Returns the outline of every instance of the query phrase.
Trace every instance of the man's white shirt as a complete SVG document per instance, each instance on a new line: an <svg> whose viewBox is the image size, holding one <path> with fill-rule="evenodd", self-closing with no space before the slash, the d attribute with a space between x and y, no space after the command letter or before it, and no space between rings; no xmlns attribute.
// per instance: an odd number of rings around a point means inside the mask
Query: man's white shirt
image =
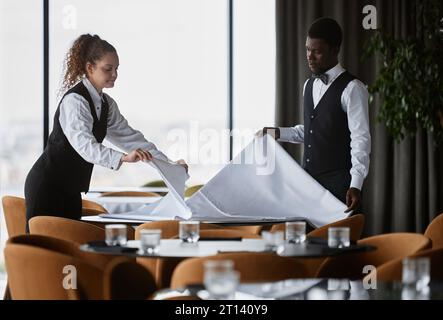
<svg viewBox="0 0 443 320"><path fill-rule="evenodd" d="M371 149L371 139L369 125L368 102L368 92L366 87L361 81L354 79L345 88L341 96L341 105L343 110L347 115L351 141L351 158L352 166L350 171L351 177L351 182L350 186L361 190L364 180L368 173L369 167L369 156ZM328 76L328 83L324 84L320 79L314 79L312 95L315 108L324 94L339 75L346 71L339 63L336 66L325 72ZM297 125L293 127L280 127L280 141L295 143L304 143L304 125ZM308 80L304 83L303 94L305 94L305 90Z"/></svg>
<svg viewBox="0 0 443 320"><path fill-rule="evenodd" d="M97 141L92 132L93 124L94 120L87 100L77 93L70 93L64 97L60 105L59 121L63 132L71 145L85 161L106 167L113 170L118 170L121 164L121 159L124 153L108 147ZM155 158L168 161L169 159L160 151L156 147L153 143L145 139L142 133L130 127L127 121L121 114L115 101L106 93L99 94L89 80L85 77L82 81L91 96L98 119L100 119L102 106L103 95L105 95L109 106L108 112L106 140L127 153L139 148L148 151Z"/></svg>

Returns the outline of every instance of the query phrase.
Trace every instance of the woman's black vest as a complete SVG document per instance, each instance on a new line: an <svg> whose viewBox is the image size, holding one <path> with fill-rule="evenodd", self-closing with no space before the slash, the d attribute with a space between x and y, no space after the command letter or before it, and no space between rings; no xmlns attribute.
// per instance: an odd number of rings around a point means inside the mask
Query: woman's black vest
<svg viewBox="0 0 443 320"><path fill-rule="evenodd" d="M63 132L62 128L59 121L60 109L60 105L66 95L73 93L77 93L87 100L92 115L94 119L92 133L99 144L103 141L107 132L107 122L109 106L106 97L103 95L101 118L98 119L92 99L87 89L81 81L79 83L66 92L59 104L54 117L54 124L53 129L49 137L47 145L42 156L45 163L45 174L50 176L48 178L57 183L60 183L65 192L69 193L84 192L88 192L93 168L93 164L86 161L79 155L71 145Z"/></svg>

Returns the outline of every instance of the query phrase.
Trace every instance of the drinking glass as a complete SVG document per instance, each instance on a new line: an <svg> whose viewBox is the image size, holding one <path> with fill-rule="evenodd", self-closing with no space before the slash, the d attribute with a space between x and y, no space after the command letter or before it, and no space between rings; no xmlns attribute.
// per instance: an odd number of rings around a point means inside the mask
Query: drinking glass
<svg viewBox="0 0 443 320"><path fill-rule="evenodd" d="M240 276L239 272L233 269L233 260L209 260L204 263L204 284L211 297L212 298L218 300L233 299L235 295L235 292L239 283Z"/></svg>
<svg viewBox="0 0 443 320"><path fill-rule="evenodd" d="M328 246L334 248L341 248L350 246L350 228L348 227L329 227L328 230Z"/></svg>
<svg viewBox="0 0 443 320"><path fill-rule="evenodd" d="M430 270L431 266L430 258L428 257L424 257L420 258L416 258L416 288L419 292L425 289L429 286L430 280Z"/></svg>
<svg viewBox="0 0 443 320"><path fill-rule="evenodd" d="M200 222L198 221L180 221L179 224L179 237L182 241L184 243L197 243L199 239Z"/></svg>
<svg viewBox="0 0 443 320"><path fill-rule="evenodd" d="M294 222L285 222L286 241L290 243L295 243L297 244L305 242L306 238L306 222L302 221L298 221Z"/></svg>
<svg viewBox="0 0 443 320"><path fill-rule="evenodd" d="M160 245L161 235L161 230L159 229L144 229L140 231L140 247L142 252L145 253L149 254L153 254L158 252L158 246Z"/></svg>
<svg viewBox="0 0 443 320"><path fill-rule="evenodd" d="M281 246L284 244L284 233L281 231L271 232L267 231L263 231L261 234L267 250L271 250L275 251Z"/></svg>
<svg viewBox="0 0 443 320"><path fill-rule="evenodd" d="M106 237L105 241L108 246L122 246L126 245L127 241L127 226L123 224L109 224L105 226L105 233Z"/></svg>

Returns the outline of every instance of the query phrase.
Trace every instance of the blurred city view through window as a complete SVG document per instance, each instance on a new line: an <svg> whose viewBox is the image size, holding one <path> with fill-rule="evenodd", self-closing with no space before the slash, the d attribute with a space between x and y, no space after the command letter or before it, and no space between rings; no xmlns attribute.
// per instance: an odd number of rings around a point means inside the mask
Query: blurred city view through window
<svg viewBox="0 0 443 320"><path fill-rule="evenodd" d="M83 33L97 34L115 46L120 59L119 75L114 88L104 90L115 99L122 113L132 127L140 131L172 160L182 158L189 163L190 179L188 185L203 184L211 179L229 160L228 97L228 0L222 0L69 0L49 1L50 60L50 130L52 130L53 116L61 97L57 93L61 84L64 58L73 41ZM0 194L22 196L26 175L43 149L43 14L42 1L26 0L0 0ZM233 115L235 132L241 135L234 135L234 155L239 152L252 137L253 133L263 126L274 125L275 85L275 0L233 0L233 42L234 46L233 75ZM151 167L143 163L124 164L118 172L95 166L91 187L136 187L161 178ZM1 244L7 238L4 221L2 221Z"/></svg>

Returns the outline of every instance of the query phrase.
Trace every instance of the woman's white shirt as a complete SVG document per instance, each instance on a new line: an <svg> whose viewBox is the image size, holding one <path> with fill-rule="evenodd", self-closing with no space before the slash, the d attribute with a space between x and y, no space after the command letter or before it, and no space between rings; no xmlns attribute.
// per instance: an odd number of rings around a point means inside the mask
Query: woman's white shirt
<svg viewBox="0 0 443 320"><path fill-rule="evenodd" d="M97 141L92 132L94 120L87 100L77 93L70 93L64 97L60 105L59 121L63 132L71 145L84 160L88 162L106 167L113 170L118 170L121 164L121 159L124 154L121 152L105 146ZM124 151L128 153L139 148L150 152L153 157L168 161L170 160L160 151L156 147L153 143L146 140L141 132L130 127L127 121L121 114L116 103L108 94L103 93L101 96L86 77L82 81L91 96L98 119L100 119L101 113L103 95L105 95L109 105L107 125L107 133L105 139Z"/></svg>

